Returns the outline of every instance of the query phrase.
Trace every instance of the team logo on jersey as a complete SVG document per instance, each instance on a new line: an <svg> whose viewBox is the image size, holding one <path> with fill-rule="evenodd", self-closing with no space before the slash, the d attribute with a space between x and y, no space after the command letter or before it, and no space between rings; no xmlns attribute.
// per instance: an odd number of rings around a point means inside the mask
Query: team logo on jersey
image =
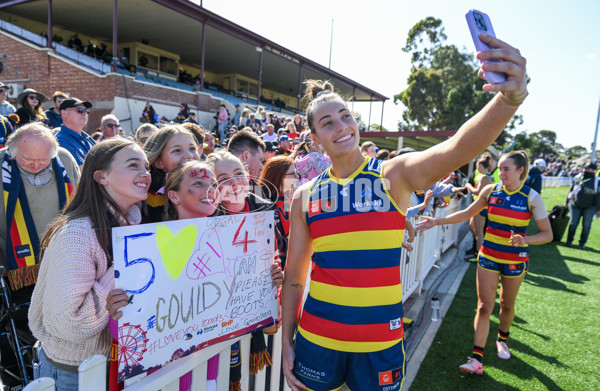
<svg viewBox="0 0 600 391"><path fill-rule="evenodd" d="M403 327L402 320L402 318L398 318L389 321L390 325L390 331L398 329L402 327Z"/></svg>
<svg viewBox="0 0 600 391"><path fill-rule="evenodd" d="M490 200L489 203L492 204L502 205L504 202L504 200L500 198L493 196L489 198L491 199Z"/></svg>
<svg viewBox="0 0 600 391"><path fill-rule="evenodd" d="M349 194L349 188L347 187L343 187L341 191L340 190L340 195L344 196L342 197L347 197Z"/></svg>
<svg viewBox="0 0 600 391"><path fill-rule="evenodd" d="M318 214L322 213L326 213L335 211L337 206L336 197L327 199L312 201L309 204L309 208L308 212L310 218Z"/></svg>
<svg viewBox="0 0 600 391"><path fill-rule="evenodd" d="M400 368L392 370L383 372L379 372L379 385L387 385L392 384L397 381L400 377Z"/></svg>

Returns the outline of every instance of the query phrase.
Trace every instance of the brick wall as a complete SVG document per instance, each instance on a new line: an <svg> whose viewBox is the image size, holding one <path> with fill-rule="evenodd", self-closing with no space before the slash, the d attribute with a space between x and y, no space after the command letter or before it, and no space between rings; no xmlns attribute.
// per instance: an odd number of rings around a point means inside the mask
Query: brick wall
<svg viewBox="0 0 600 391"><path fill-rule="evenodd" d="M5 64L5 69L0 75L0 80L31 79L31 81L22 82L26 88L32 88L45 94L49 99L55 91L60 90L74 97L94 103L102 102L102 108L92 108L90 115L86 132L91 133L99 126L101 117L111 112L115 96L131 99L135 96L139 96L171 102L178 104L184 102L191 106L198 106L199 111L216 112L219 108L219 100L202 94L198 95L138 82L131 78L118 74L100 75L83 70L67 61L49 54L48 50L24 43L3 32L0 32L0 52L7 54L7 58L0 59Z"/></svg>

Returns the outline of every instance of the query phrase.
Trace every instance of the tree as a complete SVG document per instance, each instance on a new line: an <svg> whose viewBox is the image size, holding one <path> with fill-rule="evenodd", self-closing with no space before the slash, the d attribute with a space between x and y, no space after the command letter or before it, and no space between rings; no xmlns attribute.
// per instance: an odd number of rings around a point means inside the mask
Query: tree
<svg viewBox="0 0 600 391"><path fill-rule="evenodd" d="M371 124L369 130L371 132L388 132L389 130L379 124Z"/></svg>
<svg viewBox="0 0 600 391"><path fill-rule="evenodd" d="M586 154L587 154L587 150L585 147L581 146L576 146L566 149L565 154L575 159L579 158Z"/></svg>
<svg viewBox="0 0 600 391"><path fill-rule="evenodd" d="M413 26L409 32L405 47L401 50L412 54L412 67L407 89L393 97L395 103L402 102L406 107L398 126L399 130L424 130L457 129L468 119L483 108L494 95L481 90L484 83L478 76L478 64L472 54L461 52L455 45L445 45L446 36L441 20L428 16Z"/></svg>

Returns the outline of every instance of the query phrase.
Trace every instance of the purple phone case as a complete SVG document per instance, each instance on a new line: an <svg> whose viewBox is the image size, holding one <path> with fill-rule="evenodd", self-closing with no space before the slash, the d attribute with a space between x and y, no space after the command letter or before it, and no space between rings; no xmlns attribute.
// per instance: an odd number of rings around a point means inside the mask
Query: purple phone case
<svg viewBox="0 0 600 391"><path fill-rule="evenodd" d="M466 17L467 22L476 50L479 51L493 49L479 39L479 33L488 33L486 34L496 37L490 19L488 15L478 10L472 9L467 12ZM507 79L507 74L500 72L484 72L485 79L490 83L495 84L505 82ZM480 14L488 30L480 29L477 24L475 18L475 13Z"/></svg>

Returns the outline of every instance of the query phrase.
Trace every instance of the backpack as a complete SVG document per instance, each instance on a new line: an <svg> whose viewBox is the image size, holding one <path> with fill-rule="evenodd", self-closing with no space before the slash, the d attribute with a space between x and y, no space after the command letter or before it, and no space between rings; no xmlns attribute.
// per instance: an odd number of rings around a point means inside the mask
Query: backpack
<svg viewBox="0 0 600 391"><path fill-rule="evenodd" d="M579 185L579 189L574 193L573 198L573 205L577 208L583 209L591 207L596 205L596 196L598 181L595 176L590 178L583 179Z"/></svg>

